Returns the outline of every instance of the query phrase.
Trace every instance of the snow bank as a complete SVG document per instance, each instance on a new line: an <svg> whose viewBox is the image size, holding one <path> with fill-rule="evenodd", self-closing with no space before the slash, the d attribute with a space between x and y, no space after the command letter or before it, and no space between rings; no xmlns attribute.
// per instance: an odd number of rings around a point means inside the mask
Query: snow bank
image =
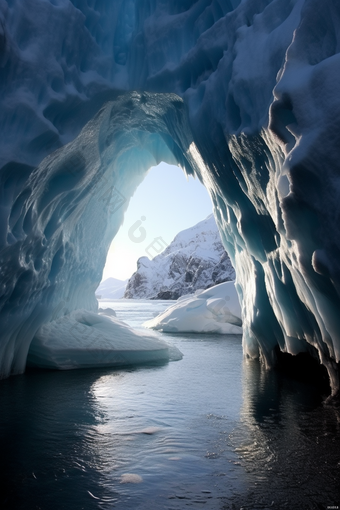
<svg viewBox="0 0 340 510"><path fill-rule="evenodd" d="M168 345L157 337L140 333L115 317L106 315L100 315L83 310L78 310L70 314L42 326L36 334L31 344L27 360L28 366L39 368L57 369L62 370L81 368L110 366L115 367L146 363L156 361L168 361L170 356Z"/></svg>
<svg viewBox="0 0 340 510"><path fill-rule="evenodd" d="M234 334L242 334L241 308L235 287L234 282L225 282L204 291L197 291L194 296L183 296L175 303L155 318L144 323L145 327L170 333L188 333L186 332L201 333Z"/></svg>

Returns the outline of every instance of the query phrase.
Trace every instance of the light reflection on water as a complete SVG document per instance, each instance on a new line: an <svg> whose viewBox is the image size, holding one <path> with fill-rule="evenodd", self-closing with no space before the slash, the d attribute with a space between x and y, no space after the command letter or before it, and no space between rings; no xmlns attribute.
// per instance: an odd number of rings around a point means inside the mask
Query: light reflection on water
<svg viewBox="0 0 340 510"><path fill-rule="evenodd" d="M322 509L340 505L340 415L339 408L321 405L325 396L320 394L315 384L298 381L275 371L263 371L257 362L243 360L243 403L240 422L232 433L231 440L240 459L240 463L247 473L247 497L243 496L244 501L253 502L243 507L251 509L262 508Z"/></svg>
<svg viewBox="0 0 340 510"><path fill-rule="evenodd" d="M340 467L338 414L332 409L320 407L320 396L312 385L290 380L275 372L264 373L256 362L243 361L240 338L209 335L166 335L185 355L180 362L123 370L93 370L33 373L3 381L0 386L1 481L0 508L56 510L63 509L159 509L206 508L210 509L321 508L339 502L338 486ZM136 327L167 306L168 302L134 302L122 300L113 304L118 316Z"/></svg>

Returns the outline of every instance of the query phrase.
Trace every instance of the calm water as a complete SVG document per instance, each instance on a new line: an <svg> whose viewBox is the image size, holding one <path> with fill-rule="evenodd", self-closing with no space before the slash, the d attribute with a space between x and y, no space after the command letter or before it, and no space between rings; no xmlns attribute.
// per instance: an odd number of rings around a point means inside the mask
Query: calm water
<svg viewBox="0 0 340 510"><path fill-rule="evenodd" d="M166 339L177 346L184 354L183 361L124 370L89 370L62 372L33 372L0 382L0 448L1 476L0 509L30 510L93 509L209 509L321 509L340 504L339 488L340 482L340 424L339 411L321 405L321 396L313 385L291 380L275 372L263 373L258 363L243 361L240 337L205 335L166 335ZM167 306L169 302L126 301L122 300L110 303L121 319L136 327Z"/></svg>

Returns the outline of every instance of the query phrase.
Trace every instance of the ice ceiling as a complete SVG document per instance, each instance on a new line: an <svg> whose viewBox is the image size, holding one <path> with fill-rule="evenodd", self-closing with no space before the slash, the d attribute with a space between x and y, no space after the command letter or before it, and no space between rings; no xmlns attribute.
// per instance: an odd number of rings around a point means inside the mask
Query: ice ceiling
<svg viewBox="0 0 340 510"><path fill-rule="evenodd" d="M309 352L327 367L334 395L339 389L340 329L339 143L340 123L340 3L335 0L183 0L27 0L0 0L0 179L1 201L0 376L23 372L31 340L41 326L81 308L96 312L95 290L99 282L109 244L119 228L130 197L150 167L161 161L178 164L187 172L196 173L210 192L223 241L237 271L237 288L242 301L244 353L252 357L261 357L268 366L274 364L277 348L290 353Z"/></svg>

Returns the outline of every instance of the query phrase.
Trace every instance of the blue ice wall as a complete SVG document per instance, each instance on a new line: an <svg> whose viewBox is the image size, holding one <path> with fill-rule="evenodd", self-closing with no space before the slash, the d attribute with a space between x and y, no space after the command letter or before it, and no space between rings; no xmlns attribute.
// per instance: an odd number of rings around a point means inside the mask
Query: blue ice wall
<svg viewBox="0 0 340 510"><path fill-rule="evenodd" d="M195 162L188 152L192 137L183 100L173 94L155 94L131 92L112 96L84 128L75 140L49 155L34 169L30 170L14 163L3 168L3 197L9 205L3 212L1 264L2 290L0 324L2 334L0 346L1 374L21 372L25 366L28 349L34 334L41 325L64 316L77 309L97 311L98 305L94 294L102 275L108 249L121 224L131 196L150 168L162 161L180 164L185 172L195 172ZM24 176L18 186L18 177L21 172Z"/></svg>
<svg viewBox="0 0 340 510"><path fill-rule="evenodd" d="M116 233L129 198L151 164L161 160L174 162L199 175L212 197L223 241L236 266L238 290L243 302L244 353L272 365L278 348L289 353L309 352L328 368L333 394L339 390L338 365L340 356L339 319L339 120L340 6L336 0L194 0L133 0L108 2L104 0L26 0L0 0L0 56L1 280L1 322L3 334L0 352L2 376L24 370L27 349L36 329L52 317L78 307L96 308L93 292L98 282L109 242ZM103 207L99 193L100 186L126 200L119 208ZM149 93L120 94L136 90Z"/></svg>

